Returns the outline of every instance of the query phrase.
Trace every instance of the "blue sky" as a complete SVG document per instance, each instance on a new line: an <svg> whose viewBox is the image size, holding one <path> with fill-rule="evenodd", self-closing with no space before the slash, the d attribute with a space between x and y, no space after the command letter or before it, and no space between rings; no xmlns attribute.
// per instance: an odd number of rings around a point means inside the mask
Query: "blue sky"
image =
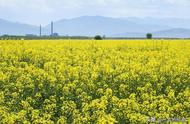
<svg viewBox="0 0 190 124"><path fill-rule="evenodd" d="M190 6L190 0L0 0L0 18L6 19L8 20L22 22L30 24L39 25L40 23L44 25L48 23L52 20L54 21L65 18L70 18L87 15L92 15L90 16L98 15L112 17L159 17L157 18L168 17L189 18Z"/></svg>

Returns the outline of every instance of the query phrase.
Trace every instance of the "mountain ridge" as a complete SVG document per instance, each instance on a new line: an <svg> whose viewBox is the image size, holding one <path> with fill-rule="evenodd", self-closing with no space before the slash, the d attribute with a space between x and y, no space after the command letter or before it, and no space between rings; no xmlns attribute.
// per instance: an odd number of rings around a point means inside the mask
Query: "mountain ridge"
<svg viewBox="0 0 190 124"><path fill-rule="evenodd" d="M68 35L73 36L75 35L80 36L78 35L87 36L93 36L97 34L109 36L124 36L128 37L136 35L136 37L141 36L141 37L146 35L145 34L149 32L153 32L154 35L169 37L173 37L180 36L180 38L183 38L190 37L189 35L190 23L190 19L182 19L166 18L161 19L153 18L144 18L132 17L120 18L108 17L100 16L96 15L98 16L82 16L74 18L68 19L62 19L54 22L54 31L60 34L61 35ZM7 34L14 35L18 35L33 34L38 35L39 33L39 26L31 25L19 22L12 22L7 20L1 19L0 20L0 35ZM42 28L42 34L45 35L49 35L50 33L50 24L43 27ZM178 31L172 31L175 30L178 29ZM127 32L129 35L125 35ZM183 29L184 30L179 30L179 29ZM170 32L172 33L167 33Z"/></svg>

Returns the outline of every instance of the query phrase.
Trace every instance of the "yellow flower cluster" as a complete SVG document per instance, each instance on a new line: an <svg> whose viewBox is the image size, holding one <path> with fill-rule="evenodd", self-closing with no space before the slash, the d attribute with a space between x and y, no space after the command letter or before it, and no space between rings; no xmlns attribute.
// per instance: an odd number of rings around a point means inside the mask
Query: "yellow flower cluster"
<svg viewBox="0 0 190 124"><path fill-rule="evenodd" d="M38 40L23 41L0 41L0 123L11 124L19 123L27 124L31 123L64 124L68 123L79 124L89 124L93 123L102 124L113 124L117 123L121 124L158 123L169 123L177 121L187 121L190 116L190 40L105 40L101 41L89 40Z"/></svg>

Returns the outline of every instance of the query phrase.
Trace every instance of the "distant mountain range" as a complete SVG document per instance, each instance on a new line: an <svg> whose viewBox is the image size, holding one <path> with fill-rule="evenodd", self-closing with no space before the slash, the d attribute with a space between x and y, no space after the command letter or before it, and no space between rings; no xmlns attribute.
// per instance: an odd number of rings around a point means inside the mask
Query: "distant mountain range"
<svg viewBox="0 0 190 124"><path fill-rule="evenodd" d="M75 35L80 36L78 35L87 36L93 36L97 34L104 35L112 37L145 37L146 33L153 33L154 38L155 37L188 38L190 37L190 19L168 18L149 18L151 17L143 18L130 17L126 18L114 18L99 16L81 16L83 17L79 17L71 19L64 19L54 22L54 31L60 34L61 35L68 35L72 36ZM40 27L31 25L15 22L11 22L6 20L0 19L0 35L7 34L16 35L35 34L39 34L39 28ZM42 30L42 34L47 35L51 34L50 33L50 24L48 25L43 27Z"/></svg>

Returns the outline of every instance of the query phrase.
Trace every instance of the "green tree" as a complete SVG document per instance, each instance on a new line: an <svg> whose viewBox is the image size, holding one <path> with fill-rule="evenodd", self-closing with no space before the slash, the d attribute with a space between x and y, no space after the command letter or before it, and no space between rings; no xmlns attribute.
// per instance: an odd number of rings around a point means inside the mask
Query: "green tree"
<svg viewBox="0 0 190 124"><path fill-rule="evenodd" d="M152 34L151 33L147 33L146 37L148 38L146 39L152 39Z"/></svg>
<svg viewBox="0 0 190 124"><path fill-rule="evenodd" d="M99 35L97 35L93 38L96 40L102 40L102 37Z"/></svg>

